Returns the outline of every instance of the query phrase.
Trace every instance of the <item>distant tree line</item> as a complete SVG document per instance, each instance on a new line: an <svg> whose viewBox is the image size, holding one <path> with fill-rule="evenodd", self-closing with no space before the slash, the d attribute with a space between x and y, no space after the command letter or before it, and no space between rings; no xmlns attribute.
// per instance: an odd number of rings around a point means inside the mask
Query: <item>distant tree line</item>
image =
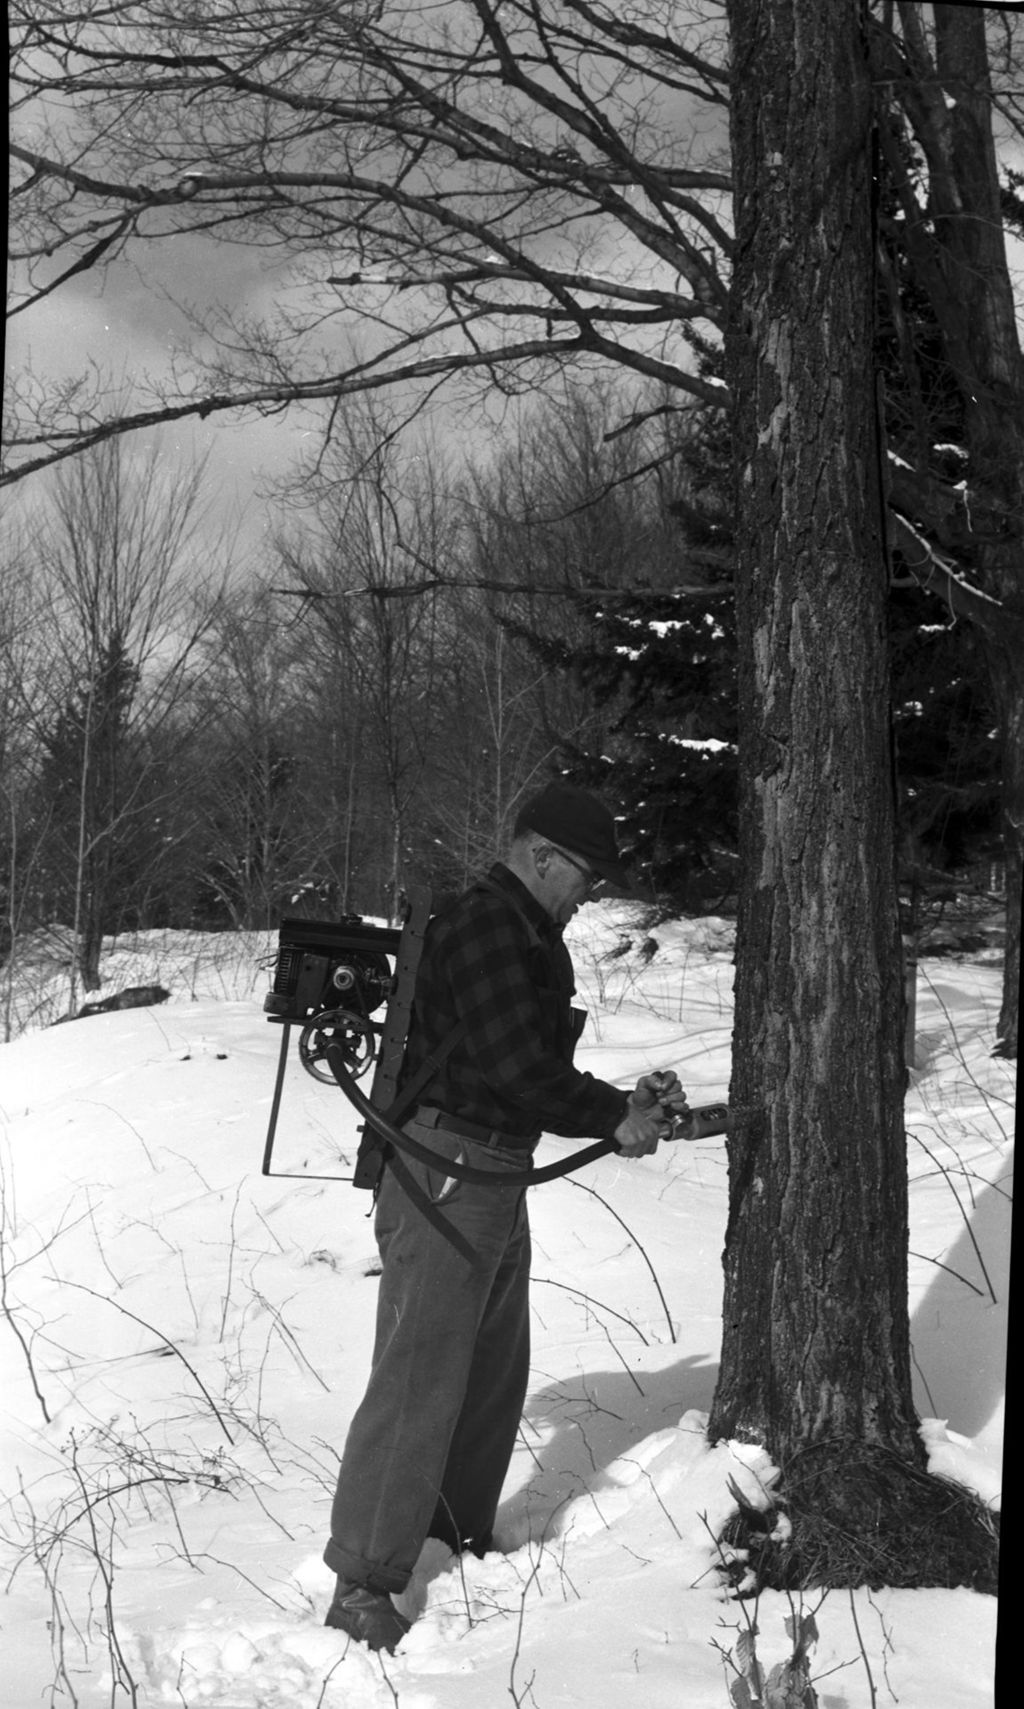
<svg viewBox="0 0 1024 1709"><path fill-rule="evenodd" d="M95 989L103 937L155 927L270 928L287 912L395 914L410 881L428 881L443 898L500 849L522 792L559 773L599 789L615 808L639 892L660 912L731 910L736 894L736 664L728 428L720 413L701 406L660 414L648 395L643 433L608 434L612 399L595 383L529 407L492 461L457 469L433 446L403 447L380 408L355 401L327 459L296 477L265 564L246 580L210 542L203 469L170 475L155 450L139 462L108 442L53 476L41 515L9 534L2 668L5 682L2 952L38 926L60 923L75 932L77 979ZM973 634L914 585L893 590L891 634L905 867L926 884L998 848L998 766L991 710Z"/></svg>
<svg viewBox="0 0 1024 1709"><path fill-rule="evenodd" d="M86 362L55 385L34 374L28 350L7 378L3 483L16 483L102 442L194 416L302 409L331 453L352 399L390 397L412 414L444 392L469 410L484 395L509 402L617 373L624 389L614 431L641 435L648 407L690 415L694 403L727 416L738 496L731 499L742 583L754 464L737 426L759 374L773 389L774 358L755 371L737 360L751 324L747 276L737 271L736 128L766 67L737 47L761 0L655 1L624 20L615 6L459 0L444 12L385 19L376 7L329 10L301 0L283 37L271 8L167 20L160 6L141 5L130 17L18 0L12 11L12 313L23 327L69 283L130 253L143 278L161 279L162 244L184 232L276 256L275 288L241 313L233 293L190 308L180 362L165 380L116 393ZM915 638L933 625L932 663L947 680L892 695L904 768L915 751L925 770L904 788L904 866L928 877L931 846L958 822L972 840L987 809L970 771L981 701L963 699L967 654L997 737L1008 916L999 1049L1016 1054L1024 820L1024 625L1020 575L1024 480L1024 371L1003 229L1022 229L1022 175L996 157L1024 133L1017 9L875 0L855 16L869 81L857 139L873 241L857 253L875 326L848 338L835 360L870 375L885 439L855 452L843 441L848 492L878 486L881 567ZM664 806L659 828L626 827L663 881L680 854L701 892L715 889L728 851L697 848L687 783L674 803L659 780L669 745L726 822L727 743L659 731L623 769L624 725L596 768ZM699 610L663 613L664 641L620 686L653 716L657 650L671 673L672 635L686 647ZM397 887L410 764L390 743L383 757L392 895ZM769 189L795 170L786 110L772 119L781 135L751 144L768 177L751 187L765 232ZM802 261L821 210L814 203L773 214L797 223L771 236L782 273ZM919 712L951 689L960 738L945 758L934 753ZM397 636L362 620L357 665L370 656L369 631L387 648L391 684L400 665ZM772 298L771 327L795 325L797 292ZM952 620L975 631L972 642L941 641ZM960 783L955 809L941 780L950 763ZM654 405L631 403L642 384L663 388ZM827 529L819 517L806 538L819 556ZM701 347L720 354L714 372L692 358ZM875 531L862 525L850 539L858 553ZM608 673L578 660L595 687ZM560 624L548 614L540 632L554 639ZM775 557L769 529L756 556Z"/></svg>
<svg viewBox="0 0 1024 1709"><path fill-rule="evenodd" d="M30 514L8 525L2 638L4 819L0 833L3 951L38 926L58 922L74 930L81 983L96 986L102 936L158 926L270 928L286 911L395 913L410 879L429 879L439 895L456 888L502 845L518 797L564 765L570 751L599 751L613 712L568 673L552 671L536 656L528 636L558 628L572 641L586 626L572 599L584 589L670 585L683 557L664 493L673 468L663 442L651 448L654 473L632 481L636 445L605 446L600 396L581 388L530 419L490 466L454 474L428 445L401 455L381 413L356 401L329 457L299 476L281 508L279 534L256 575L241 576L211 539L202 471L168 471L155 451L140 462L109 442L54 474Z"/></svg>

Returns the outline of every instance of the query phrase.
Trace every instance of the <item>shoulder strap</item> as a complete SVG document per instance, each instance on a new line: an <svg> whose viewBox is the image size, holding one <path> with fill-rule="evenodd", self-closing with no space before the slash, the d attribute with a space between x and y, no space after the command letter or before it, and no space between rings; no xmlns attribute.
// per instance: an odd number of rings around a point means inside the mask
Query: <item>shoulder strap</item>
<svg viewBox="0 0 1024 1709"><path fill-rule="evenodd" d="M435 1072L446 1060L468 1029L468 1020L464 1018L454 1025L430 1054L422 1062L416 1072L385 1112L390 1122L397 1122L404 1116L415 1101L420 1091L429 1081Z"/></svg>
<svg viewBox="0 0 1024 1709"><path fill-rule="evenodd" d="M428 887L416 887L409 890L409 908L396 953L394 978L382 1029L379 1053L369 1099L378 1108L389 1112L395 1100L398 1078L405 1049L414 995L416 975L422 954L424 936L430 919L431 893ZM363 1128L353 1179L355 1186L371 1190L376 1188L383 1158L381 1137L372 1129Z"/></svg>
<svg viewBox="0 0 1024 1709"><path fill-rule="evenodd" d="M395 1098L398 1078L404 1054L415 990L416 975L422 955L425 933L431 917L431 890L424 885L409 890L409 910L403 926L396 953L394 977L382 1030L379 1054L370 1093L371 1102L385 1110Z"/></svg>

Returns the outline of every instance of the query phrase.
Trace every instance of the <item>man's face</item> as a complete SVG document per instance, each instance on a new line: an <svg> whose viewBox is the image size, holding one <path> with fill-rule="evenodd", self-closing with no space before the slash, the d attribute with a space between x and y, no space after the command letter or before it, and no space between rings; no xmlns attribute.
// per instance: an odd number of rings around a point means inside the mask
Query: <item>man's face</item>
<svg viewBox="0 0 1024 1709"><path fill-rule="evenodd" d="M534 851L541 882L539 899L552 919L564 926L572 919L580 905L591 898L602 881L601 877L585 860L553 844L542 844Z"/></svg>

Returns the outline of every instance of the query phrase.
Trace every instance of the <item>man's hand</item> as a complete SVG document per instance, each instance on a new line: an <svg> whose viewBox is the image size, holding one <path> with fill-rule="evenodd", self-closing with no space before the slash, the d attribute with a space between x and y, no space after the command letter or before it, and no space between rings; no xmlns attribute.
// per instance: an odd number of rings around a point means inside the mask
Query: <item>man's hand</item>
<svg viewBox="0 0 1024 1709"><path fill-rule="evenodd" d="M686 1095L674 1070L666 1070L647 1074L640 1078L634 1091L630 1096L630 1102L635 1108L648 1109L657 1103L677 1113L688 1107Z"/></svg>
<svg viewBox="0 0 1024 1709"><path fill-rule="evenodd" d="M638 1157L655 1151L665 1127L665 1122L657 1105L650 1111L634 1108L631 1094L630 1103L623 1119L615 1130L614 1139L620 1153L628 1157Z"/></svg>
<svg viewBox="0 0 1024 1709"><path fill-rule="evenodd" d="M687 1108L686 1096L674 1071L668 1070L642 1076L630 1096L626 1114L615 1133L616 1144L623 1155L634 1157L654 1152L660 1140L671 1131L670 1115L683 1113Z"/></svg>

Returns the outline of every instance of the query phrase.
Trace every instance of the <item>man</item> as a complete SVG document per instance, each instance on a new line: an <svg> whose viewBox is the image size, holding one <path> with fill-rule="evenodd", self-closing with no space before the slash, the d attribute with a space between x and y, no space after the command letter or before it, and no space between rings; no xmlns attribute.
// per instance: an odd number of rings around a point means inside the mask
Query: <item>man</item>
<svg viewBox="0 0 1024 1709"><path fill-rule="evenodd" d="M666 1130L667 1112L686 1108L676 1074L645 1075L630 1094L573 1067L572 1056L585 1016L570 1005L575 981L562 929L603 882L623 885L611 813L587 792L553 783L526 801L516 820L509 855L427 928L402 1078L407 1085L433 1057L406 1133L437 1156L436 1168L403 1159L400 1172L385 1168L374 1225L382 1260L375 1349L367 1392L351 1424L341 1464L325 1560L339 1578L326 1622L375 1649L393 1650L409 1625L390 1599L405 1588L428 1535L481 1556L487 1549L525 1398L529 1366L529 1234L524 1187L500 1184L502 1175L522 1175L543 1130L568 1137L611 1138L626 1158L652 1153ZM461 1181L444 1171L452 1159L488 1171L496 1185Z"/></svg>

